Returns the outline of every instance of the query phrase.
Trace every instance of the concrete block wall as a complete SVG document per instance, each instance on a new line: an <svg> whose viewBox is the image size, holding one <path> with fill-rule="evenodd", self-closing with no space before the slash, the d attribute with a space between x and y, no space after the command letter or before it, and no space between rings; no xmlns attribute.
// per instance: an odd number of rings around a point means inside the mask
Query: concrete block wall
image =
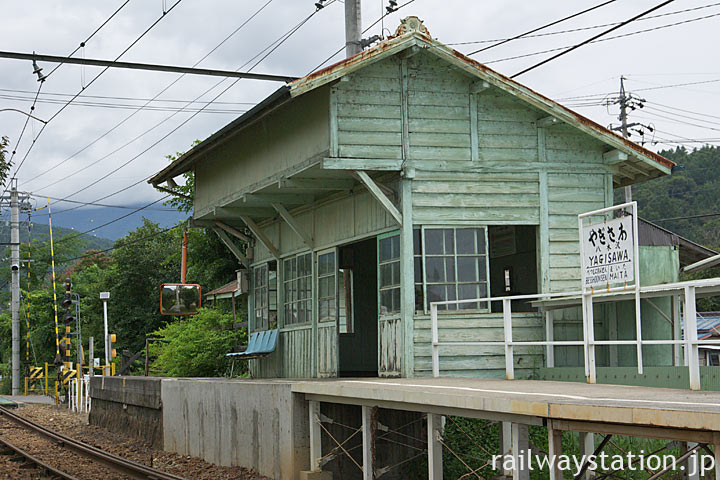
<svg viewBox="0 0 720 480"><path fill-rule="evenodd" d="M122 432L141 440L148 441L156 448L163 449L163 421L161 391L161 378L149 377L107 377L97 376L90 379L90 395L92 399L92 407L89 416L90 424L103 427L109 430Z"/></svg>
<svg viewBox="0 0 720 480"><path fill-rule="evenodd" d="M274 479L290 480L299 479L299 472L309 468L309 432L308 407L301 395L291 393L292 382L277 380L183 379L162 379L161 386L162 410L164 434L164 450L199 457L211 463L226 466L243 466Z"/></svg>

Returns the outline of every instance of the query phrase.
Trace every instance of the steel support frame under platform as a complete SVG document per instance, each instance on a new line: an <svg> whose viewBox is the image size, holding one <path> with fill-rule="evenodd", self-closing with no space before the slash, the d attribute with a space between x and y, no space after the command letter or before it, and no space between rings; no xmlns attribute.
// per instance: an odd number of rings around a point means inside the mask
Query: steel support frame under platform
<svg viewBox="0 0 720 480"><path fill-rule="evenodd" d="M468 476L477 475L476 470L467 465L457 453L449 449L442 439L446 415L483 419L500 422L501 434L500 455L511 455L516 468L502 472L516 480L529 480L529 468L521 458L530 448L528 430L529 425L544 425L548 431L548 452L549 457L562 455L562 445L561 440L563 431L580 433L581 455L598 454L613 435L653 438L689 443L687 453L681 457L682 461L697 461L701 449L714 457L716 467L714 478L720 480L720 431L709 431L687 430L652 426L554 419L532 416L473 410L451 409L422 405L386 402L311 394L304 394L309 403L310 427L310 463L312 472L321 473L323 464L338 455L347 455L363 473L363 480L373 480L401 464L379 468L375 463L375 444L378 430L388 431L387 427L377 424L377 408L422 412L427 426L427 447L428 479L433 480L443 480L443 449L445 448L468 468ZM321 424L333 421L320 413L321 402L361 406L362 425L340 442ZM349 440L358 434L362 435L362 466L355 460L344 446ZM336 446L323 457L321 443L323 432L329 436ZM563 479L562 472L556 468L549 472L550 480ZM594 473L589 471L586 465L578 479L594 478ZM605 435L599 447L594 448L594 434Z"/></svg>

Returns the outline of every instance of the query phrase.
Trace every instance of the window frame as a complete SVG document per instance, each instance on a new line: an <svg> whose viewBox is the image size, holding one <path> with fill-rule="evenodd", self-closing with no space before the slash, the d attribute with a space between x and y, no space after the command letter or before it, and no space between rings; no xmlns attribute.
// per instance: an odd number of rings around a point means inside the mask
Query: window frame
<svg viewBox="0 0 720 480"><path fill-rule="evenodd" d="M402 303L402 260L401 243L400 239L401 233L399 229L376 236L377 248L377 287L378 299L377 297L378 318L391 318L401 315L402 307L400 304L400 310L386 313L382 313L382 292L396 289L400 291L400 303ZM380 245L381 241L393 237L398 237L398 255L397 259L393 259L385 262L381 261L381 252ZM397 262L399 265L399 283L390 287L382 287L382 265L389 265Z"/></svg>
<svg viewBox="0 0 720 480"><path fill-rule="evenodd" d="M313 275L316 281L317 295L316 301L317 307L317 316L318 324L329 324L334 321L337 326L338 318L338 270L337 266L338 262L338 255L336 247L328 249L317 251L315 256L317 264L316 275ZM334 306L334 318L322 320L320 314L320 302L329 300ZM332 264L331 273L320 275L320 257L325 255L332 255ZM326 278L331 278L331 285L333 289L333 295L324 297L320 297L320 280Z"/></svg>
<svg viewBox="0 0 720 480"><path fill-rule="evenodd" d="M278 299L277 294L278 272L277 261L270 260L253 266L251 273L253 277L253 307L254 331L261 331L273 329L272 327L277 328L278 314ZM276 261L275 272L275 289L271 288L270 279L270 264ZM258 301L259 297L258 292L264 292L264 305L259 306ZM258 286L258 270L264 281L264 284ZM275 310L272 309L272 292L275 292ZM275 317L273 321L271 312L275 312ZM258 315L258 311L262 312L259 318ZM260 324L257 322L260 317ZM267 313L267 318L264 314Z"/></svg>
<svg viewBox="0 0 720 480"><path fill-rule="evenodd" d="M281 277L282 293L282 324L283 328L294 328L300 326L312 325L314 321L315 310L314 306L315 270L315 259L312 251L305 251L283 257L278 261L282 264L281 271ZM291 301L288 297L286 290L286 283L295 282L294 286L295 292L299 291L298 287L300 278L305 278L309 285L309 297L299 300L296 295ZM293 312L293 305L299 305L300 302L309 302L310 310L304 322L287 322L288 311ZM298 259L305 256L309 256L310 271L308 275L299 276L297 268ZM286 262L295 259L295 273L292 279L288 279ZM280 293L280 287L278 287L278 293Z"/></svg>
<svg viewBox="0 0 720 480"><path fill-rule="evenodd" d="M428 285L426 271L427 273L426 261L427 257L426 238L425 232L428 230L445 230L452 229L454 241L453 250L453 254L429 255L432 257L448 257L452 256L454 260L455 279L454 283L457 300L458 285L480 283L485 283L487 299L491 298L490 287L490 270L488 225L480 224L474 224L472 225L420 225L420 237L422 274L423 300L424 314L430 314L430 309L427 292ZM486 278L484 282L457 282L458 270L458 256L485 256L485 272ZM485 251L483 254L468 255L458 255L457 250L457 235L456 233L458 229L483 229L485 245ZM438 309L438 313L443 314L486 313L491 313L491 308L490 301L485 302L477 302L480 304L484 303L487 307L475 309ZM416 255L413 250L413 263ZM415 285L414 278L413 285Z"/></svg>

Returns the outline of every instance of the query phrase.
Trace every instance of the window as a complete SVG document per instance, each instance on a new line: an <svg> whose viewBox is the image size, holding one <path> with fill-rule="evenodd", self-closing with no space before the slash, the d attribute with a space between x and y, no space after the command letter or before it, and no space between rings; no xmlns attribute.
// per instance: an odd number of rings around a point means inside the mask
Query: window
<svg viewBox="0 0 720 480"><path fill-rule="evenodd" d="M287 325L306 323L312 321L312 253L305 253L283 260L283 267L284 303L284 324Z"/></svg>
<svg viewBox="0 0 720 480"><path fill-rule="evenodd" d="M336 278L335 251L318 254L318 321L323 322L336 321Z"/></svg>
<svg viewBox="0 0 720 480"><path fill-rule="evenodd" d="M418 280L422 278L424 290L425 309L429 311L429 303L439 301L484 298L488 296L488 269L485 228L468 228L464 227L446 228L424 227L422 231L422 242L416 242L416 273L418 269L418 258L423 259L420 277L416 274L416 292L419 286ZM456 305L439 306L438 310L477 310L489 308L484 303L475 302Z"/></svg>
<svg viewBox="0 0 720 480"><path fill-rule="evenodd" d="M255 327L256 330L265 330L277 328L277 262L273 261L254 268L254 293Z"/></svg>
<svg viewBox="0 0 720 480"><path fill-rule="evenodd" d="M380 315L388 315L400 312L400 238L398 233L393 235L385 237L380 237L379 242L379 299Z"/></svg>

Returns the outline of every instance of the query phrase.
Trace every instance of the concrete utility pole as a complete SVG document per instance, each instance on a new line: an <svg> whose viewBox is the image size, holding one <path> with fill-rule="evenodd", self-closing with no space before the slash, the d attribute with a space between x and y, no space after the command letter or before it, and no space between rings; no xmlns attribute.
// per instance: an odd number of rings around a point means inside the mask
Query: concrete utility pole
<svg viewBox="0 0 720 480"><path fill-rule="evenodd" d="M346 41L346 57L348 58L353 56L362 51L361 41L362 37L361 24L362 26L361 15L361 0L345 0L345 19Z"/></svg>
<svg viewBox="0 0 720 480"><path fill-rule="evenodd" d="M11 302L12 326L12 395L20 395L20 321L19 317L20 287L19 281L20 273L19 242L19 209L20 205L16 179L12 179L10 197L11 219Z"/></svg>

